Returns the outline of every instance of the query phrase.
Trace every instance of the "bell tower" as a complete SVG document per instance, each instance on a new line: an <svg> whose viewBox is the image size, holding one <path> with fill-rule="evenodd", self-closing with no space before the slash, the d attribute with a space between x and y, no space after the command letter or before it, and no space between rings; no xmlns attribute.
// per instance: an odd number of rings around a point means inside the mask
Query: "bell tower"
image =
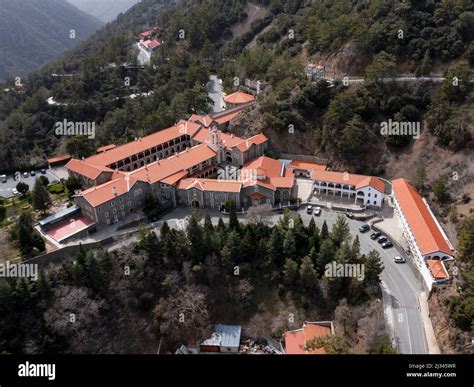
<svg viewBox="0 0 474 387"><path fill-rule="evenodd" d="M223 157L224 148L224 144L220 136L220 132L218 128L215 126L209 128L209 135L210 141L209 139L208 144L217 154L217 160L218 164L222 163Z"/></svg>

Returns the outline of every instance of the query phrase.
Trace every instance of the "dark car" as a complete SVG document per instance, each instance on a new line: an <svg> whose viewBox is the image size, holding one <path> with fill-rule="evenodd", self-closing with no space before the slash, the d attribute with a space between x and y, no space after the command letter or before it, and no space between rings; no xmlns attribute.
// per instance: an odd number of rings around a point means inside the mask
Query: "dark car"
<svg viewBox="0 0 474 387"><path fill-rule="evenodd" d="M41 174L46 174L46 169L41 169L40 173L41 171Z"/></svg>
<svg viewBox="0 0 474 387"><path fill-rule="evenodd" d="M35 171L31 171L30 174L31 176L35 176L36 175Z"/></svg>
<svg viewBox="0 0 474 387"><path fill-rule="evenodd" d="M381 234L381 232L375 232L371 234L370 237L373 240L377 239Z"/></svg>
<svg viewBox="0 0 474 387"><path fill-rule="evenodd" d="M370 230L370 226L367 224L362 225L359 229L359 232L364 233L369 231Z"/></svg>
<svg viewBox="0 0 474 387"><path fill-rule="evenodd" d="M379 244L380 243L381 244L387 242L388 239L384 236L380 236L377 240Z"/></svg>
<svg viewBox="0 0 474 387"><path fill-rule="evenodd" d="M382 244L382 248L384 248L384 249L393 247L393 245L391 241L387 241L383 243Z"/></svg>

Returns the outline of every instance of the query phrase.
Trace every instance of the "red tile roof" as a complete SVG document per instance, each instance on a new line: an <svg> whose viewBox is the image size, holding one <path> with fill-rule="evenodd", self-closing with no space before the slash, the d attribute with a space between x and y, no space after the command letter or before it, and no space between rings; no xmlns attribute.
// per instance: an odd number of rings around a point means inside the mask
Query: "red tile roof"
<svg viewBox="0 0 474 387"><path fill-rule="evenodd" d="M47 160L49 164L53 164L56 163L69 161L71 158L71 156L69 155L61 155L63 156L58 156L52 157Z"/></svg>
<svg viewBox="0 0 474 387"><path fill-rule="evenodd" d="M107 145L97 148L96 152L98 153L105 152L112 149L116 148L116 145L114 144L109 144L111 145Z"/></svg>
<svg viewBox="0 0 474 387"><path fill-rule="evenodd" d="M449 276L446 270L442 261L438 260L428 260L430 259L426 260L426 261L431 272L433 276L436 280L446 279L450 277Z"/></svg>
<svg viewBox="0 0 474 387"><path fill-rule="evenodd" d="M254 101L255 97L252 95L246 93L240 92L236 92L231 94L224 97L224 101L227 103L234 104L242 104Z"/></svg>
<svg viewBox="0 0 474 387"><path fill-rule="evenodd" d="M242 187L242 183L234 180L203 179L188 178L180 181L177 186L178 189L188 189L195 188L202 191L227 192L239 193Z"/></svg>
<svg viewBox="0 0 474 387"><path fill-rule="evenodd" d="M190 121L185 121L183 120L174 126L154 133L145 137L139 139L119 146L106 152L94 155L86 159L87 162L100 165L109 165L131 156L178 138L184 135L188 135L192 136L202 126Z"/></svg>
<svg viewBox="0 0 474 387"><path fill-rule="evenodd" d="M100 174L104 172L108 172L113 173L114 171L110 168L99 165L96 165L82 160L72 159L66 164L65 168L71 171L86 177L90 179L95 180Z"/></svg>
<svg viewBox="0 0 474 387"><path fill-rule="evenodd" d="M127 178L120 178L104 183L99 186L93 187L82 192L80 196L84 197L91 205L95 207L114 199L130 191L131 188L136 184L137 180L130 176L127 183ZM115 193L113 192L115 187Z"/></svg>
<svg viewBox="0 0 474 387"><path fill-rule="evenodd" d="M291 188L294 184L294 178L291 176L286 176L284 164L281 161L262 156L246 163L245 163L240 174L246 178L244 185L245 187L257 185L273 190L280 188ZM254 177L263 176L261 171L265 171L265 179L254 179Z"/></svg>
<svg viewBox="0 0 474 387"><path fill-rule="evenodd" d="M180 172L181 177L187 175L187 170L205 161L213 158L217 154L205 144L200 144L192 148L189 148L176 155L151 163L132 172L131 175L135 178L142 181L153 183L169 178ZM172 177L166 184L168 184L173 181L175 182Z"/></svg>
<svg viewBox="0 0 474 387"><path fill-rule="evenodd" d="M332 334L330 327L316 323L309 322L304 324L302 329L290 331L285 332L284 336L285 340L285 348L287 354L326 354L324 348L320 348L309 350L309 351L304 349L307 343L312 340L318 337L322 337L327 336Z"/></svg>
<svg viewBox="0 0 474 387"><path fill-rule="evenodd" d="M245 139L238 137L233 134L225 133L220 132L220 137L223 142L226 149L231 150L235 146L245 141ZM210 142L211 140L211 134L210 129L202 127L193 137L193 140L203 143Z"/></svg>
<svg viewBox="0 0 474 387"><path fill-rule="evenodd" d="M261 133L247 139L238 144L237 143L237 148L242 152L249 150L252 145L259 145L268 141L268 138L262 133Z"/></svg>
<svg viewBox="0 0 474 387"><path fill-rule="evenodd" d="M343 184L355 186L357 189L362 188L368 185L376 189L382 193L384 193L384 189L385 185L379 178L373 177L348 173L318 170L312 172L313 174L312 179L314 180L328 182L335 184Z"/></svg>
<svg viewBox="0 0 474 387"><path fill-rule="evenodd" d="M422 255L438 252L442 252L448 255L452 256L453 252L438 225L427 205L421 196L411 184L408 180L401 178L392 181L393 192L403 212L403 214L413 234Z"/></svg>
<svg viewBox="0 0 474 387"><path fill-rule="evenodd" d="M296 169L307 170L325 171L326 169L326 165L313 162L301 161L297 160L293 160L288 166Z"/></svg>

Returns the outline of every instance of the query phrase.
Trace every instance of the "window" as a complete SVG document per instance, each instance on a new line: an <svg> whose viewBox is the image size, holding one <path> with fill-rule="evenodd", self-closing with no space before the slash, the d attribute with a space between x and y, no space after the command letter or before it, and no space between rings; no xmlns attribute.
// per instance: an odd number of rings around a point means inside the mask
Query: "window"
<svg viewBox="0 0 474 387"><path fill-rule="evenodd" d="M372 196L370 195L372 194L368 193L368 197Z"/></svg>
<svg viewBox="0 0 474 387"><path fill-rule="evenodd" d="M374 198L377 198L377 194L373 195L376 197Z"/></svg>
<svg viewBox="0 0 474 387"><path fill-rule="evenodd" d="M113 212L115 215L117 212L117 211L114 207Z"/></svg>
<svg viewBox="0 0 474 387"><path fill-rule="evenodd" d="M376 201L374 199L373 204L376 205Z"/></svg>
<svg viewBox="0 0 474 387"><path fill-rule="evenodd" d="M131 202L130 200L127 204L130 208L131 206Z"/></svg>
<svg viewBox="0 0 474 387"><path fill-rule="evenodd" d="M109 211L105 212L105 217L108 218L109 218L109 212L107 212Z"/></svg>
<svg viewBox="0 0 474 387"><path fill-rule="evenodd" d="M101 212L101 207L98 207L98 212Z"/></svg>

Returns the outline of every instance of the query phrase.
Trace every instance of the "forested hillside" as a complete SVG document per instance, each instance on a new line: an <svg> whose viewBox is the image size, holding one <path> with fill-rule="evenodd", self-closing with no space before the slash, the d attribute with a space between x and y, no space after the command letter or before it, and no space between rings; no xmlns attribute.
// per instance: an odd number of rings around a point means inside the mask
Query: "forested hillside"
<svg viewBox="0 0 474 387"><path fill-rule="evenodd" d="M461 297L452 285L452 298L435 294L430 302L438 302L443 312L438 327L441 331L455 322L458 329L468 332L473 314L472 241L473 143L473 125L474 3L469 0L416 1L366 0L263 0L250 3L264 9L263 16L248 23L249 2L245 0L203 0L199 1L143 0L83 43L24 80L22 86L7 82L0 89L0 169L4 173L44 164L47 156L68 152L77 157L89 156L98 146L113 143L118 144L166 127L193 113L208 113L209 101L205 86L210 74L215 73L222 79L226 93L234 91L246 79L267 81L270 87L257 98L258 104L231 124L230 130L240 134L263 131L271 140L270 156L277 156L282 152L306 154L327 158L331 168L391 178L408 177L426 198L455 244L460 234L461 264L464 274L455 282L466 292ZM158 301L156 329L169 330L169 307L178 288L172 288L181 278L174 273L177 267L169 267L167 274L155 267L158 281L167 281L168 290L153 295L150 289L134 288L125 291L144 296L132 306L147 311ZM168 241L151 238L145 242L164 250L163 255L149 261L146 243L127 253L146 264L181 262L194 250L168 250L189 247L197 238L172 232ZM137 33L154 26L159 26L159 39L165 42L152 57L150 66L137 66ZM84 137L60 138L54 135L54 122L65 120L96 123L97 134L93 141ZM92 277L87 284L76 282L74 270L66 268L64 272L53 273L56 283L69 286L87 303L91 294L99 294ZM195 231L200 234L207 232L218 241L216 252L218 270L239 255L232 249L239 244L232 232L225 238L235 238L227 244L209 224L207 229ZM249 228L240 234L249 246L261 249L252 253L264 257L271 245L273 230ZM381 124L389 121L419 124L420 135L382 135ZM116 277L106 268L108 257L104 257L102 275L107 276L110 289L100 296L105 305L112 304ZM57 287L55 298L39 289L34 291L49 302L67 303L67 289ZM306 74L308 63L323 65L326 79L310 80ZM66 351L70 343L62 343L46 335L43 342L32 343L44 351L51 342ZM277 272L299 272L293 263L280 261ZM98 265L96 259L82 257L86 261L77 270L89 270L87 265ZM186 278L190 287L203 274L198 270ZM4 292L21 294L21 284L13 284ZM285 279L278 276L267 280L274 285ZM205 299L208 289L192 292ZM295 296L303 285L293 281ZM51 328L37 325L36 329L46 333ZM148 94L133 100L130 94ZM453 337L445 341L454 348ZM140 321L149 330L152 323ZM57 105L46 103L51 96ZM55 78L52 73L69 75ZM185 262L197 266L203 262ZM36 310L41 316L47 309ZM360 78L349 84L350 78Z"/></svg>
<svg viewBox="0 0 474 387"><path fill-rule="evenodd" d="M79 41L88 37L102 26L101 22L97 19L68 4L65 0L24 0L20 1L0 0L0 81L9 77L19 77L39 68L69 48L74 47Z"/></svg>
<svg viewBox="0 0 474 387"><path fill-rule="evenodd" d="M77 8L95 17L105 23L111 22L113 20L117 17L117 15L126 11L140 0L99 0L101 1L93 0L66 0Z"/></svg>

